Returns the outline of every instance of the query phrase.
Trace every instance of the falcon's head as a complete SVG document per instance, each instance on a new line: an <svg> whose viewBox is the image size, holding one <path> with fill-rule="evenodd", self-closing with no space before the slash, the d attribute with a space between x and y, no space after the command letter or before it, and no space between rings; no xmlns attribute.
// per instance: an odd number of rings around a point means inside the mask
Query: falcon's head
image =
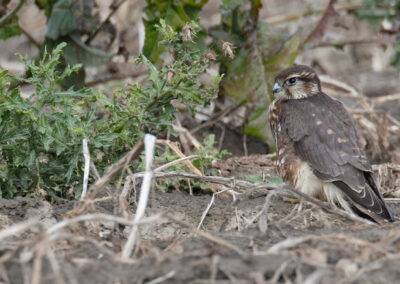
<svg viewBox="0 0 400 284"><path fill-rule="evenodd" d="M315 71L311 68L307 66L303 65L297 65L283 70L276 74L275 78L275 82L272 90L274 95L278 100L283 99L283 100L290 99L300 99L308 97L317 94L321 92L321 85L318 76Z"/></svg>

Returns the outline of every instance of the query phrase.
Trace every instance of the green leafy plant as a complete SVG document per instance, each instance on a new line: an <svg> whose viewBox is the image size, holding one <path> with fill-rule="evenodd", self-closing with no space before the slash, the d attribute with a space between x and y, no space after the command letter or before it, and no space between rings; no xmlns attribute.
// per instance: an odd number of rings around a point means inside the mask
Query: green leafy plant
<svg viewBox="0 0 400 284"><path fill-rule="evenodd" d="M221 8L221 22L204 32L192 25L187 31L197 33L187 41L188 50L197 50L200 54L211 48L218 52L214 57L220 64L220 73L226 75L221 85L222 93L236 99L238 104L248 103L253 104L254 109L244 130L246 134L259 137L272 146L274 141L267 125L267 111L271 98L269 91L271 87L273 74L278 70L292 64L297 54L302 39L297 34L293 35L275 34L270 31L268 25L259 21L258 16L263 3L259 0L237 0L233 1L223 0ZM85 67L103 65L109 61L111 57L123 51L113 49L115 40L119 32L109 19L125 0L115 1L110 5L110 13L102 23L95 9L95 0L36 0L36 5L45 11L48 18L46 38L44 42L40 43L42 52L46 46L48 51L55 47L62 42L67 43L58 66L59 70L63 70L67 65L82 64L81 68L58 82L66 89L73 86L78 89L83 88L85 81ZM166 35L175 38L174 33L180 33L187 23L197 19L201 10L208 1L188 0L183 1L167 0L146 0L147 5L144 10L146 16L144 22L146 35L144 40L143 53L149 62L141 61L147 65L152 64L157 67L163 65L165 56L161 56L175 42L166 40ZM108 36L109 43L100 47L91 43L100 31ZM20 33L18 22L14 19L8 28L15 32L5 32L9 36ZM165 19L165 24L171 26L171 31L160 30L160 19ZM222 48L225 42L231 43L229 52ZM181 74L169 72L170 77L179 78ZM229 57L223 54L228 53Z"/></svg>
<svg viewBox="0 0 400 284"><path fill-rule="evenodd" d="M65 43L60 44L49 53L44 49L42 60L31 60L23 58L29 77L22 79L9 75L6 69L0 72L0 192L2 197L10 197L35 193L45 193L51 196L71 196L80 194L83 165L82 139L87 138L94 161L100 172L116 160L148 132L158 134L163 130L170 127L177 111L170 101L175 100L186 105L193 110L196 105L204 105L216 96L221 76L216 76L213 86L205 87L199 83L198 77L208 67L208 62L194 44L181 33L172 33L172 28L161 21L158 28L164 39L162 42L175 57L170 65L158 69L144 56L139 57L138 62L146 65L148 69L148 81L142 85L137 84L115 92L111 98L90 89L69 89L63 92L58 83L80 69L81 65L67 66L61 71L58 66L62 60L62 49L66 47ZM35 92L28 98L22 97L19 88L12 87L11 80L35 85ZM199 28L196 23L188 23L188 27L194 32Z"/></svg>
<svg viewBox="0 0 400 284"><path fill-rule="evenodd" d="M117 94L126 100L126 104L131 106L124 115L122 120L120 114L114 119L111 115L111 124L117 123L120 129L126 128L128 124L140 125L140 131L150 133L156 134L167 128L174 133L170 123L175 118L177 111L171 102L175 100L186 105L193 114L195 106L204 105L208 104L211 100L217 96L219 83L223 76L215 76L212 85L207 87L202 85L197 78L205 71L209 64L208 61L199 50L194 42L185 40L183 33L176 33L170 26L166 25L164 20L160 20L160 24L156 26L163 39L160 43L165 46L173 57L172 63L159 69L154 65L143 55L137 59L137 64L144 64L148 69L149 79L147 83L141 86L137 84L127 89L117 92ZM194 21L187 25L194 33L200 28ZM111 113L117 113L112 110Z"/></svg>
<svg viewBox="0 0 400 284"><path fill-rule="evenodd" d="M56 70L61 54L61 50L66 44L61 44L49 55L45 49L42 58L37 64L26 58L22 58L31 77L24 79L20 79L10 76L6 70L1 71L0 84L1 88L0 105L0 147L1 155L0 160L1 168L0 173L1 179L0 183L1 195L5 197L11 197L17 194L21 195L44 188L52 188L54 192L61 192L61 189L75 181L79 172L80 148L81 140L89 129L88 125L92 124L95 119L94 110L86 111L87 104L90 94L89 90L71 91L60 91L56 82L77 71L81 66L68 67L61 73ZM28 98L23 98L18 88L10 89L10 79L34 84L36 89L33 95ZM76 100L82 100L83 103L76 103Z"/></svg>

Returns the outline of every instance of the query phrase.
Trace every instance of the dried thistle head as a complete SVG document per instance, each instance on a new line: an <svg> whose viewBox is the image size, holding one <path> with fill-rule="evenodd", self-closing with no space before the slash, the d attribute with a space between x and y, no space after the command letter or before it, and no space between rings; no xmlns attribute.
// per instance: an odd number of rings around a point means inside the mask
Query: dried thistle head
<svg viewBox="0 0 400 284"><path fill-rule="evenodd" d="M188 24L187 24L183 27L182 32L184 41L193 41L192 38L197 35L196 34L196 33L192 27Z"/></svg>
<svg viewBox="0 0 400 284"><path fill-rule="evenodd" d="M172 82L172 80L175 75L176 74L174 70L170 68L170 69L167 70L166 76L166 80L167 84L171 84Z"/></svg>
<svg viewBox="0 0 400 284"><path fill-rule="evenodd" d="M381 22L380 26L381 32L384 33L393 34L397 33L400 29L400 22L398 21L391 21L386 18Z"/></svg>
<svg viewBox="0 0 400 284"><path fill-rule="evenodd" d="M234 55L233 51L234 47L232 43L228 42L224 42L222 46L222 50L225 56L229 56L229 58L234 59L235 56Z"/></svg>
<svg viewBox="0 0 400 284"><path fill-rule="evenodd" d="M207 50L206 50L203 56L206 61L207 62L211 61L215 61L216 59L216 53L213 51L209 49Z"/></svg>

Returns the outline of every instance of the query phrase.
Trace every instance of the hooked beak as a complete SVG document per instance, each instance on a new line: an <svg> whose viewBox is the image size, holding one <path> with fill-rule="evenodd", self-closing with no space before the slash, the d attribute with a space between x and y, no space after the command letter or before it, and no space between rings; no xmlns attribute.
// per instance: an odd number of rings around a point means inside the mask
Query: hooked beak
<svg viewBox="0 0 400 284"><path fill-rule="evenodd" d="M283 89L284 88L280 85L281 84L275 83L273 87L272 91L274 95L282 91Z"/></svg>

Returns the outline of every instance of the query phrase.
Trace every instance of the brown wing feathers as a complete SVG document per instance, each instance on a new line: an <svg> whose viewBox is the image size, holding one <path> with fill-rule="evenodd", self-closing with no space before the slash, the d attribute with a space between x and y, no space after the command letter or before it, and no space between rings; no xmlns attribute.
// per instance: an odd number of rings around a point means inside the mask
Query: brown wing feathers
<svg viewBox="0 0 400 284"><path fill-rule="evenodd" d="M379 192L374 181L372 169L363 151L358 144L357 134L352 120L340 102L334 100L323 93L305 99L289 100L282 103L280 118L281 129L286 132L294 142L295 151L301 158L309 163L316 176L326 181L331 181L344 192L354 202L366 208L385 219L393 220L393 216Z"/></svg>

